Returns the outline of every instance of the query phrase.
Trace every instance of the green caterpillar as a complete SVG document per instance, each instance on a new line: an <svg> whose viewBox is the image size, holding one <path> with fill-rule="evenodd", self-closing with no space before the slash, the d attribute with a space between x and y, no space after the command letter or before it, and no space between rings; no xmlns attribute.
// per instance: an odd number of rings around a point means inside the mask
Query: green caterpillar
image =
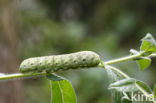
<svg viewBox="0 0 156 103"><path fill-rule="evenodd" d="M91 67L97 66L99 64L100 60L100 59L99 55L91 51L80 51L82 52L70 53L72 54L57 55L47 56L39 57L29 58L25 60L21 63L19 71L23 73L30 72L44 72L42 71L51 72L55 72L59 70L64 70L80 68Z"/></svg>

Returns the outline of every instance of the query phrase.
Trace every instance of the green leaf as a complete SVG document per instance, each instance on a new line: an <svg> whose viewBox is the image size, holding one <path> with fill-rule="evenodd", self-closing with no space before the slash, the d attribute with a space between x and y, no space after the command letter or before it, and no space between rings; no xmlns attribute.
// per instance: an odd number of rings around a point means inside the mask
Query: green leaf
<svg viewBox="0 0 156 103"><path fill-rule="evenodd" d="M130 51L131 55L135 55L141 53L139 52L138 51L134 49L130 49Z"/></svg>
<svg viewBox="0 0 156 103"><path fill-rule="evenodd" d="M150 96L152 93L152 91L150 87L145 83L141 81L136 81L136 84L137 88L147 96Z"/></svg>
<svg viewBox="0 0 156 103"><path fill-rule="evenodd" d="M151 63L151 59L148 57L143 57L140 59L136 60L139 67L141 71L142 71L148 67L149 67Z"/></svg>
<svg viewBox="0 0 156 103"><path fill-rule="evenodd" d="M156 98L156 83L153 90L154 94L154 98Z"/></svg>
<svg viewBox="0 0 156 103"><path fill-rule="evenodd" d="M122 75L115 71L109 68L109 66L105 65L106 70L108 77L109 82L112 83L117 82L117 81L125 79ZM122 101L123 97L124 97L123 92L120 92L116 90L111 90L111 92L113 99L115 103L122 103L120 102L127 103L132 103L132 101L125 99ZM127 92L126 94L128 95Z"/></svg>
<svg viewBox="0 0 156 103"><path fill-rule="evenodd" d="M64 80L64 78L59 76L55 74L48 74L47 77L49 80L55 81Z"/></svg>
<svg viewBox="0 0 156 103"><path fill-rule="evenodd" d="M131 91L135 92L133 91L138 91L138 90L135 85L136 80L132 78L128 78L130 79L125 79L117 81L118 82L112 83L109 87L109 89L114 90L121 92L133 92Z"/></svg>
<svg viewBox="0 0 156 103"><path fill-rule="evenodd" d="M141 43L140 51L144 51L143 56L147 56L154 52L156 52L156 42L152 35L149 33L142 39L142 45Z"/></svg>
<svg viewBox="0 0 156 103"><path fill-rule="evenodd" d="M76 103L76 96L74 90L72 86L68 80L64 79L63 78L56 75L49 74L47 77L50 81L51 85L51 92L52 96L51 103Z"/></svg>

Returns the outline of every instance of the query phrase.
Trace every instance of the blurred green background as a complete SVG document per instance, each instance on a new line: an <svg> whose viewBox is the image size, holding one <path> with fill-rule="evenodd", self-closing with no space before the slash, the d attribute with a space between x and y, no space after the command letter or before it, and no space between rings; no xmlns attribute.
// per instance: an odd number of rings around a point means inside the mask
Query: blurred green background
<svg viewBox="0 0 156 103"><path fill-rule="evenodd" d="M1 0L0 4L0 72L9 73L13 73L17 72L21 61L30 57L59 54L75 52L83 50L89 50L97 52L100 55L101 59L105 61L124 56L129 55L130 48L139 49L140 43L140 39L145 36L146 33L150 32L156 38L156 0L11 0ZM105 71L100 68L91 68L89 69L72 70L64 71L59 71L58 74L70 80L76 91L78 103L111 103L112 100L110 92L107 88L109 84ZM4 82L0 82L0 103L50 103L50 92L49 81L44 78L33 78L31 79L27 79ZM142 80L147 83L152 87L156 81L155 75L156 71L155 67L156 59L153 59L152 64L154 64L143 72L140 72L135 62L129 61L114 65L122 70L132 77Z"/></svg>

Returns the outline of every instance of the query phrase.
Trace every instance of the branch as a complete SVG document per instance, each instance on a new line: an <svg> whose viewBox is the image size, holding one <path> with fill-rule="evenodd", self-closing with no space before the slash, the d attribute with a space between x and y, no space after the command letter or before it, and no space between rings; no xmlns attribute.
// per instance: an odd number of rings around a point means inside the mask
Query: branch
<svg viewBox="0 0 156 103"><path fill-rule="evenodd" d="M140 54L132 55L128 56L116 59L110 60L111 61L106 61L105 64L107 64L107 65L116 63L125 61L134 59L138 58L142 56L142 53L138 53ZM156 57L156 53L151 54L149 57L152 57L150 58L155 57Z"/></svg>
<svg viewBox="0 0 156 103"><path fill-rule="evenodd" d="M9 74L4 74L0 75L0 80L4 80L18 78L22 78L33 77L40 76L38 77L47 75L47 73L43 72L40 73L24 73L23 75L23 73Z"/></svg>
<svg viewBox="0 0 156 103"><path fill-rule="evenodd" d="M34 72L36 73L23 73L9 74L0 75L0 80L4 80L18 78L34 77L39 76L44 76L48 74L45 72L38 73ZM128 56L116 59L104 62L104 64L108 64L107 65L116 63L125 61L133 59L140 57L141 57L141 53L138 53L140 54L132 55ZM152 54L148 57L156 57L156 53ZM101 65L100 63L99 65Z"/></svg>

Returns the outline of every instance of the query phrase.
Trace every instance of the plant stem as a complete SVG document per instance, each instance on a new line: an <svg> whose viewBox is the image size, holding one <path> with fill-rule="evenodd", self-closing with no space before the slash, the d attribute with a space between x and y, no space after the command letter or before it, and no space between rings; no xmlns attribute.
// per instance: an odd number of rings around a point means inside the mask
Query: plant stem
<svg viewBox="0 0 156 103"><path fill-rule="evenodd" d="M47 75L47 73L43 72L41 73L23 73L9 74L4 74L0 75L0 80L4 80L18 78L23 78L30 77L43 76Z"/></svg>
<svg viewBox="0 0 156 103"><path fill-rule="evenodd" d="M138 53L140 54L132 55L128 56L116 59L110 60L111 61L106 61L105 64L107 64L107 65L116 63L125 61L138 58L141 57L142 53ZM156 53L154 53L149 56L150 57L156 57Z"/></svg>
<svg viewBox="0 0 156 103"><path fill-rule="evenodd" d="M149 56L151 57L156 57L156 53L154 53Z"/></svg>
<svg viewBox="0 0 156 103"><path fill-rule="evenodd" d="M105 68L106 67L107 67L117 72L123 76L123 77L127 79L130 78L129 76L117 68L106 64L103 62L102 61L99 65L99 67Z"/></svg>
<svg viewBox="0 0 156 103"><path fill-rule="evenodd" d="M9 74L0 75L0 80L4 80L18 78L33 77L40 76L44 76L48 74L44 72L41 73L23 73ZM112 60L104 62L104 64L108 64L107 65L116 63L125 61L137 58L141 56L141 53L138 54L129 56L128 56L117 59ZM151 54L150 57L156 57L156 52L155 54ZM110 67L115 70L117 69ZM122 75L123 73L120 71L120 72ZM119 72L119 70L117 71Z"/></svg>

